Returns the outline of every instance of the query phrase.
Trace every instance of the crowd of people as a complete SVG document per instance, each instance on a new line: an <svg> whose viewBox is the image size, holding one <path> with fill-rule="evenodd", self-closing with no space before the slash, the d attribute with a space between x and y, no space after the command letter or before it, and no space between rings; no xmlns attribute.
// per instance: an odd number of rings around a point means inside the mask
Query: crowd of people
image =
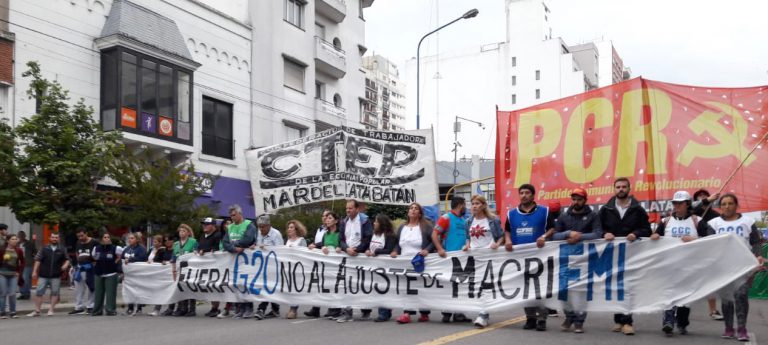
<svg viewBox="0 0 768 345"><path fill-rule="evenodd" d="M78 228L74 259L70 261L57 233L50 236L48 245L37 251L22 233L7 235L7 226L0 225L0 318L16 318L16 286L23 298L30 298L31 280L38 280L34 297L35 309L28 317L41 316L43 296L50 290L50 306L47 313L53 315L61 287L60 277L72 267L75 292L75 308L70 314L117 315L116 296L122 266L140 262L173 264L178 257L190 253L204 255L214 252L239 253L250 248L274 246L305 247L328 254L333 252L353 256L426 257L430 255L445 257L451 252L484 248L513 251L515 245L533 243L541 249L547 241L566 241L573 244L588 240L612 241L618 236L630 241L671 237L687 242L712 234L735 233L751 247L761 265L765 262L759 251L762 238L754 219L740 215L738 197L732 194L712 195L703 190L691 195L685 191L674 192L672 213L652 225L644 208L630 193L631 188L629 179L619 178L614 181L615 195L597 211L588 205L587 191L580 188L572 190L570 207L561 213L559 205L539 206L535 201L536 188L528 183L519 187L519 205L508 212L504 225L491 210L485 198L479 195L472 196L469 202L458 196L453 197L450 210L433 223L424 217L424 209L417 202L410 205L404 222L396 230L389 215L380 214L370 217L361 211L361 205L355 200L347 200L344 216L327 209L322 214L320 227L308 243L306 227L298 220L287 221L284 234L273 226L269 215L261 215L253 222L243 216L242 209L235 204L228 209L230 218L225 221L208 218L201 220L203 234L197 239L190 225L182 224L177 229L177 240L161 235L153 236L151 250L144 248L142 233L129 233L124 247L114 244L111 235L105 232L98 240L90 237L86 228ZM715 296L709 298L710 316L726 323L721 337L749 341L746 325L749 306L747 294L749 281L729 296L722 296L722 314L716 309ZM212 302L206 317L249 319L261 320L280 316L280 305L275 303L240 303ZM564 320L560 326L562 331L583 333L586 319L586 297L583 292L569 291L568 301L563 304ZM675 306L663 312L661 329L667 336L688 333L690 306ZM183 300L173 305L152 307L151 316L196 316L197 300ZM546 331L550 311L542 306L524 307L526 330ZM329 309L321 316L341 323L353 321L353 310L340 299L339 305ZM613 330L630 336L635 333L632 314L615 314ZM360 321L386 322L393 318L393 309L379 308L374 317L371 309L361 309ZM405 309L395 320L401 324L411 323L418 311L418 322L430 321L430 310ZM441 322L467 322L472 320L462 313L443 310ZM490 314L484 311L478 314L473 323L478 328L488 327ZM143 304L128 304L125 313L130 316L143 313ZM320 307L312 307L303 314L311 318L321 318ZM291 319L298 317L299 306L292 304L284 317ZM719 214L712 206L719 203Z"/></svg>

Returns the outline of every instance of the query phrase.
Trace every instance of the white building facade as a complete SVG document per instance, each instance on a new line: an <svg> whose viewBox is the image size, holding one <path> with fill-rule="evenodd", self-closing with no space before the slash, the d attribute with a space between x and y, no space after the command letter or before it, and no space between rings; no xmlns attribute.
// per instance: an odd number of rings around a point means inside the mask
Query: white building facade
<svg viewBox="0 0 768 345"><path fill-rule="evenodd" d="M361 121L366 128L373 129L398 131L405 129L406 107L405 95L407 86L400 79L399 68L393 63L380 55L364 56L363 62L366 78L365 83L366 89L365 94L366 104L364 104Z"/></svg>
<svg viewBox="0 0 768 345"><path fill-rule="evenodd" d="M27 61L39 61L44 77L60 82L74 101L81 98L95 110L94 116L105 130L122 130L127 146L134 150L151 150L156 157L168 158L174 163L193 161L198 171L222 175L214 189L201 201L218 204L220 214L225 215L228 204L239 203L249 217L255 216L244 153L247 149L266 146L307 135L338 125L360 126L360 114L364 99L365 73L361 70L364 47L364 10L372 5L373 0L228 0L0 0L0 25L0 57L9 49L12 60L0 59L0 79L0 115L16 126L23 117L35 114L35 100L26 96L28 81L22 77ZM7 208L0 208L0 222L14 223ZM12 79L1 76L4 67L11 69Z"/></svg>
<svg viewBox="0 0 768 345"><path fill-rule="evenodd" d="M422 56L420 76L420 128L434 127L438 160L450 160L453 155L453 125L456 116L469 118L483 123L486 129L472 125L462 126L466 130L458 134L460 157L478 153L484 157L494 157L496 110L516 110L580 93L597 86L599 77L595 75L588 79L566 43L561 38L553 36L549 17L551 11L543 0L505 0L507 30L506 41L471 47L434 56ZM416 58L406 61L405 73L407 84L412 86L408 89L409 128L415 127L416 91ZM595 60L595 71L599 68ZM587 81L594 78L593 84Z"/></svg>

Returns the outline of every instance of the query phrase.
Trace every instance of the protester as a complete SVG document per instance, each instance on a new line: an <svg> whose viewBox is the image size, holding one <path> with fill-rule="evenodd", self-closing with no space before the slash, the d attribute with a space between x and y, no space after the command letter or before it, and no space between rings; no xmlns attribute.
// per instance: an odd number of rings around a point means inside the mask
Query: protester
<svg viewBox="0 0 768 345"><path fill-rule="evenodd" d="M31 298L31 291L32 281L31 277L34 264L34 258L37 252L36 244L34 240L28 240L24 231L18 231L19 241L19 247L24 251L25 264L22 276L19 280L24 282L20 288L20 295L17 300L26 300Z"/></svg>
<svg viewBox="0 0 768 345"><path fill-rule="evenodd" d="M523 184L518 188L518 192L520 200L520 205L508 212L507 219L505 223L505 248L508 252L513 250L513 245L523 244L536 242L537 246L540 248L544 246L546 240L554 230L554 227L551 220L548 216L548 210L546 207L537 205L534 200L535 194L535 187L529 184ZM525 307L526 322L523 328L527 330L535 329L538 331L545 331L547 317L549 313L547 308L540 306L533 306L529 307Z"/></svg>
<svg viewBox="0 0 768 345"><path fill-rule="evenodd" d="M58 233L51 233L49 240L50 244L39 251L35 257L35 263L32 275L32 279L37 281L37 288L35 300L35 310L26 316L35 317L40 316L43 299L46 289L50 288L50 306L47 315L50 316L54 315L55 306L59 302L60 296L61 274L67 272L70 265L66 249L59 242L60 238Z"/></svg>
<svg viewBox="0 0 768 345"><path fill-rule="evenodd" d="M95 291L94 308L91 316L101 316L106 312L107 317L116 315L116 300L118 280L118 274L120 267L120 255L117 254L117 246L113 245L110 233L103 233L100 244L95 247L93 256L95 260L94 267L94 279Z"/></svg>
<svg viewBox="0 0 768 345"><path fill-rule="evenodd" d="M93 254L94 248L98 245L98 241L90 237L85 227L78 227L76 230L77 241L75 245L76 265L74 276L75 288L75 305L74 310L69 313L70 315L89 314L92 312L95 297L94 292L95 291L93 266L94 262Z"/></svg>
<svg viewBox="0 0 768 345"><path fill-rule="evenodd" d="M164 237L164 243L165 251L166 255L169 255L170 259L168 260L171 264L174 262L173 258L175 239L177 239L178 234L173 236L169 235ZM169 304L167 309L160 316L173 316L175 309L175 304Z"/></svg>
<svg viewBox="0 0 768 345"><path fill-rule="evenodd" d="M231 253L236 254L242 253L246 249L256 243L256 234L257 230L250 220L244 219L241 206L235 204L229 207L228 211L233 223L229 225L223 240L223 245L225 250ZM236 311L233 317L236 318L249 319L253 317L254 313L253 303L247 302L236 304ZM226 317L220 314L220 318Z"/></svg>
<svg viewBox="0 0 768 345"><path fill-rule="evenodd" d="M719 200L721 212L721 216L708 222L708 232L714 234L733 233L744 239L758 259L759 266L763 265L765 261L760 252L761 237L753 218L744 216L737 212L739 204L738 199L734 194L727 193L721 196ZM721 307L725 323L725 329L722 338L736 338L740 341L749 341L749 336L746 327L749 308L748 291L752 283L750 278L747 282L738 287L732 296L723 296ZM737 325L735 333L733 327L734 311Z"/></svg>
<svg viewBox="0 0 768 345"><path fill-rule="evenodd" d="M335 212L329 212L324 219L325 223L326 231L323 236L321 241L310 245L309 249L319 248L326 256L332 251L337 253L341 253L340 240L341 236L338 227L339 224L338 217ZM325 318L335 320L341 316L341 308L328 308L327 313L322 316Z"/></svg>
<svg viewBox="0 0 768 345"><path fill-rule="evenodd" d="M466 246L466 250L488 249L488 248L496 250L504 243L504 236L499 219L489 208L485 197L480 195L476 195L471 198L471 215L466 222L466 235L467 239ZM489 314L485 311L481 311L475 320L474 325L479 328L483 328L487 326L489 321Z"/></svg>
<svg viewBox="0 0 768 345"><path fill-rule="evenodd" d="M263 250L270 246L281 246L285 244L281 232L272 227L269 215L263 214L257 218L257 226L259 230L257 233L257 239L256 244ZM276 303L263 302L259 304L258 309L254 317L258 320L263 320L263 319L279 317L280 304ZM266 314L266 309L271 303L271 311Z"/></svg>
<svg viewBox="0 0 768 345"><path fill-rule="evenodd" d="M179 240L174 243L173 248L173 254L174 270L176 266L175 262L182 256L190 253L194 253L197 248L197 243L192 228L186 224L180 224L178 230ZM196 300L192 299L186 299L178 302L175 310L173 316L181 317L183 316L192 317L196 316Z"/></svg>
<svg viewBox="0 0 768 345"><path fill-rule="evenodd" d="M316 231L313 243L308 244L310 248L314 248L314 243L322 243L324 234L327 230L325 224L325 219L327 215L332 211L327 209L323 211L321 218L321 224ZM320 317L320 307L314 306L308 311L304 312L304 315L308 317L315 318Z"/></svg>
<svg viewBox="0 0 768 345"><path fill-rule="evenodd" d="M692 204L693 210L693 214L701 218L699 225L699 236L706 236L707 223L711 220L721 216L714 208L714 204L721 194L717 193L712 195L705 189L700 189L693 194L693 200ZM717 309L717 297L713 295L708 298L708 308L710 317L714 320L723 320L723 316Z"/></svg>
<svg viewBox="0 0 768 345"><path fill-rule="evenodd" d="M365 253L369 246L373 232L372 222L367 215L359 211L360 204L355 200L347 200L346 205L346 217L340 222L339 226L340 242L341 250L350 256L355 256ZM341 323L353 321L353 313L351 307L345 307L343 315L336 320ZM362 315L359 321L371 321L371 309L361 309Z"/></svg>
<svg viewBox="0 0 768 345"><path fill-rule="evenodd" d="M211 253L223 250L222 237L222 233L217 228L216 221L211 217L206 217L201 222L204 234L198 243L197 250L197 255L204 255L207 253ZM204 314L207 317L217 317L220 313L219 307L221 302L213 301L211 303L211 308L208 312Z"/></svg>
<svg viewBox="0 0 768 345"><path fill-rule="evenodd" d="M567 212L560 215L555 223L555 230L551 240L560 241L566 241L570 244L576 244L582 241L599 239L603 237L603 233L599 217L587 203L588 197L586 190L581 188L577 188L571 191L571 197L572 203ZM563 303L565 319L560 328L564 331L570 331L573 325L573 333L584 333L583 325L587 316L586 308L587 302L585 292L571 289L567 297L567 301Z"/></svg>
<svg viewBox="0 0 768 345"><path fill-rule="evenodd" d="M450 252L464 250L467 244L466 222L463 218L466 212L466 203L464 198L459 196L454 196L451 202L451 211L447 213L439 218L431 236L435 247L440 257L446 257L446 252ZM465 322L469 321L463 313L454 313L444 311L442 314L442 322L446 323L450 322L452 316L454 322Z"/></svg>
<svg viewBox="0 0 768 345"><path fill-rule="evenodd" d="M642 237L649 237L651 234L651 228L648 215L645 210L634 197L629 194L631 190L630 182L627 178L621 177L614 181L615 194L600 210L598 214L604 231L604 239L610 241L617 237L625 237L628 241L632 242ZM611 331L616 332L621 332L627 335L634 335L633 319L631 314L614 314L614 320L615 324Z"/></svg>
<svg viewBox="0 0 768 345"><path fill-rule="evenodd" d="M396 240L391 219L387 215L380 213L375 218L373 225L373 233L368 250L364 251L367 257L374 257L380 255L386 255L391 253L395 247ZM391 317L391 309L385 308L378 308L378 317L373 321L377 322L388 321Z"/></svg>
<svg viewBox="0 0 768 345"><path fill-rule="evenodd" d="M307 232L306 228L300 221L296 220L289 220L286 225L286 237L285 246L290 248L307 247L307 243L305 237ZM297 317L298 305L291 305L289 311L286 316L286 319L294 319Z"/></svg>
<svg viewBox="0 0 768 345"><path fill-rule="evenodd" d="M0 223L0 247L5 247L6 241L6 239L8 235L8 227L6 224Z"/></svg>
<svg viewBox="0 0 768 345"><path fill-rule="evenodd" d="M678 191L674 193L672 201L673 207L673 212L670 216L663 218L657 226L655 231L651 236L651 240L658 240L661 236L668 237L678 238L685 242L689 242L699 237L697 229L700 221L699 216L693 215L691 210L692 200L691 195L686 191ZM664 311L662 322L662 331L668 336L672 336L676 324L680 334L688 334L687 329L689 323L690 308L686 306L673 306L672 308Z"/></svg>
<svg viewBox="0 0 768 345"><path fill-rule="evenodd" d="M152 249L149 253L147 261L150 263L164 264L163 265L167 264L172 261L173 255L172 249L168 249L164 246L164 242L165 238L163 235L155 235L153 238L153 242ZM163 305L156 305L153 311L148 315L153 316L159 316Z"/></svg>
<svg viewBox="0 0 768 345"><path fill-rule="evenodd" d="M11 235L7 237L6 244L0 248L0 318L5 319L9 317L13 319L18 318L16 311L16 291L17 287L23 285L23 279L22 275L25 264L25 259L23 250L18 246L19 240L18 235ZM6 313L6 301L8 306L8 313Z"/></svg>
<svg viewBox="0 0 768 345"><path fill-rule="evenodd" d="M123 250L121 255L123 264L127 265L131 263L140 262L147 262L147 253L145 248L142 244L142 236L140 232L128 233L127 240L127 245ZM125 314L129 316L134 316L138 314L142 314L143 305L139 304L129 303Z"/></svg>
<svg viewBox="0 0 768 345"><path fill-rule="evenodd" d="M424 216L423 207L417 203L411 203L408 209L407 223L401 225L398 230L396 236L395 247L389 256L396 258L399 254L408 257L413 257L419 255L425 258L429 253L434 252L434 245L432 240L433 226ZM400 324L411 323L411 315L415 315L417 311L411 310L404 310L404 313L396 320ZM428 322L430 310L420 310L419 322ZM375 321L387 321L382 318Z"/></svg>

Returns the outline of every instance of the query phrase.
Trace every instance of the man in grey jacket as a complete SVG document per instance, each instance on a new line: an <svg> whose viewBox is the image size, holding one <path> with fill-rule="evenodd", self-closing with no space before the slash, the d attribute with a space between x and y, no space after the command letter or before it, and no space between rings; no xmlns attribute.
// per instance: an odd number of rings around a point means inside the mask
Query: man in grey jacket
<svg viewBox="0 0 768 345"><path fill-rule="evenodd" d="M572 191L571 196L572 203L568 210L559 217L555 225L555 231L552 237L553 240L564 240L571 244L576 244L581 241L598 239L602 238L603 233L600 220L596 212L594 212L590 206L586 205L588 196L585 190L581 188L577 188ZM565 320L561 326L564 331L570 331L573 325L573 333L583 333L583 324L586 318L586 297L583 292L569 291L567 299L563 304L565 316Z"/></svg>

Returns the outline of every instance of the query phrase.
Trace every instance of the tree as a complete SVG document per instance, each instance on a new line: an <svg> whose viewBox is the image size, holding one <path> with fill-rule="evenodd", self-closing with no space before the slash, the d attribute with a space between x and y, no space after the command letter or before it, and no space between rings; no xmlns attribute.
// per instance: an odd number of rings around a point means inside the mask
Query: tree
<svg viewBox="0 0 768 345"><path fill-rule="evenodd" d="M112 199L121 201L121 208L113 210L112 217L114 223L125 225L134 225L153 224L153 229L162 232L172 232L183 222L197 228L201 218L215 214L215 210L205 205L197 205L195 200L213 188L219 175L197 173L192 163L185 163L174 167L168 158L152 159L150 150L145 150L142 154L133 154L127 151L118 159L113 162L110 168L115 179L121 187L119 191L109 192Z"/></svg>
<svg viewBox="0 0 768 345"><path fill-rule="evenodd" d="M105 224L108 218L103 194L97 190L97 184L106 174L106 167L122 149L119 132L105 133L94 120L92 107L86 106L81 98L73 107L69 105L68 91L55 81L49 81L42 77L40 67L36 62L29 62L23 76L32 78L27 94L31 98L38 98L39 113L23 119L15 129L1 128L0 133L1 146L0 163L4 165L3 170L10 169L11 173L2 177L12 181L0 181L1 201L6 201L21 222L58 224L64 232L79 226L97 227ZM15 155L10 165L5 156L12 151ZM10 137L15 144L7 144Z"/></svg>
<svg viewBox="0 0 768 345"><path fill-rule="evenodd" d="M15 158L17 153L15 141L15 134L11 126L7 124L7 119L0 119L0 205L4 206L10 203L12 192L12 188L18 184L18 170L16 166Z"/></svg>

